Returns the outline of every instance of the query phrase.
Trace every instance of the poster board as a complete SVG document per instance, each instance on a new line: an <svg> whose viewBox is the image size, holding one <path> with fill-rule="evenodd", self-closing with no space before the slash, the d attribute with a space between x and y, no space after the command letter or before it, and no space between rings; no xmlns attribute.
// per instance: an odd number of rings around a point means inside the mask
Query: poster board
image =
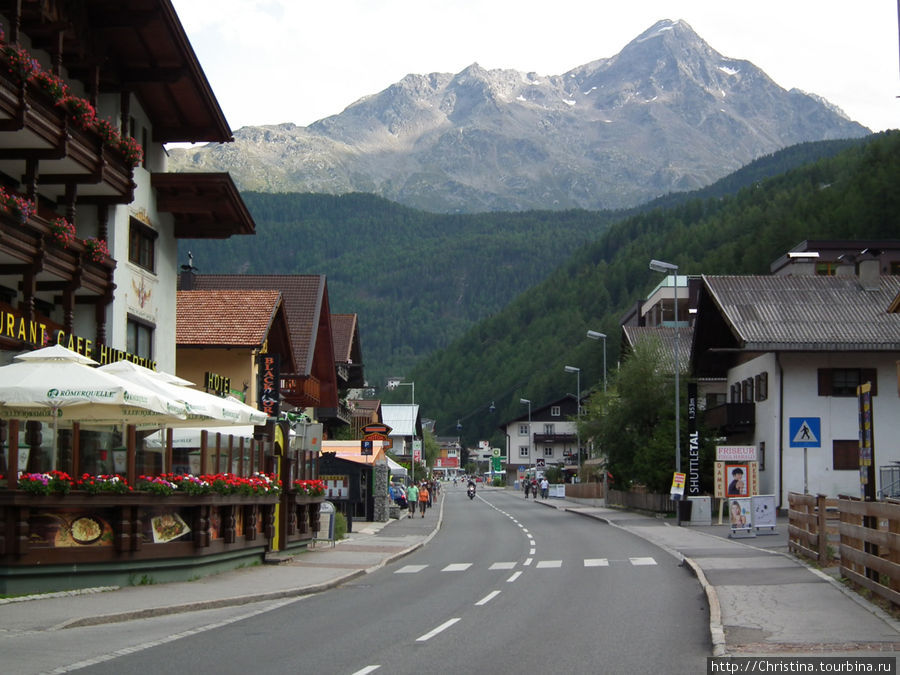
<svg viewBox="0 0 900 675"><path fill-rule="evenodd" d="M732 497L749 497L759 492L759 475L758 462L752 461L731 462L727 461L716 461L714 467L714 497L721 499ZM739 492L732 494L732 484L740 476L744 479ZM739 470L741 472L735 475L735 470Z"/></svg>
<svg viewBox="0 0 900 675"><path fill-rule="evenodd" d="M751 498L753 517L753 525L757 531L761 528L771 528L773 531L776 526L776 510L775 495L755 495Z"/></svg>
<svg viewBox="0 0 900 675"><path fill-rule="evenodd" d="M748 533L752 535L753 521L753 515L752 500L749 498L732 498L728 500L729 520L731 531L729 537L736 533Z"/></svg>

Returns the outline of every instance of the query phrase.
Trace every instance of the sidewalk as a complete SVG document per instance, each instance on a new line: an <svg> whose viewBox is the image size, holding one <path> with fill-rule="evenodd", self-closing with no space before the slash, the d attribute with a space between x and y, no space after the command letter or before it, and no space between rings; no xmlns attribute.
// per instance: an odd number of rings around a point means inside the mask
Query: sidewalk
<svg viewBox="0 0 900 675"><path fill-rule="evenodd" d="M563 499L552 498L538 503L583 516L594 518L637 535L664 549L690 567L706 593L710 610L710 628L714 656L734 655L837 656L850 655L900 655L900 623L831 576L802 562L788 554L787 518L778 518L776 534L753 537L729 538L729 525L677 526L673 521L619 509L585 505Z"/></svg>
<svg viewBox="0 0 900 675"><path fill-rule="evenodd" d="M443 500L422 519L405 517L385 523L354 522L354 531L335 544L320 542L314 548L287 558L279 564L267 564L233 570L187 582L125 587L113 587L0 600L0 633L54 630L119 622L142 618L301 596L326 590L373 571L427 543L438 531L443 513Z"/></svg>
<svg viewBox="0 0 900 675"><path fill-rule="evenodd" d="M678 527L672 522L642 514L552 498L535 503L599 520L632 533L661 547L691 569L702 586L709 604L713 655L900 655L900 623L832 578L787 555L787 523L779 521L776 535L737 539L728 538L729 526ZM321 543L313 550L299 554L280 564L244 568L193 581L6 600L0 600L0 632L46 631L293 597L326 590L374 570L426 544L440 529L444 500L423 519L405 517L385 523L354 523L354 531L335 545Z"/></svg>

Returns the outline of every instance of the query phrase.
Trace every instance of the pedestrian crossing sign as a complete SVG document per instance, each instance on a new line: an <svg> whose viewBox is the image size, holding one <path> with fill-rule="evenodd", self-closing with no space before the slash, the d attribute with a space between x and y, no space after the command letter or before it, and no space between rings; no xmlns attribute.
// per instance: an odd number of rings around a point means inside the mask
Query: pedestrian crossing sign
<svg viewBox="0 0 900 675"><path fill-rule="evenodd" d="M789 420L789 447L800 448L817 447L821 447L821 418L815 417L791 417Z"/></svg>

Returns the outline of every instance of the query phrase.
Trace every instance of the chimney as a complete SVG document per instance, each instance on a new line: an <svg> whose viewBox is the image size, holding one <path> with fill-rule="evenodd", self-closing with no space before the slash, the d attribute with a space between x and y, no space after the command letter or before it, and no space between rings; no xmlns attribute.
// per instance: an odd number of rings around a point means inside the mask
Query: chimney
<svg viewBox="0 0 900 675"><path fill-rule="evenodd" d="M874 291L880 289L880 264L878 259L867 259L859 262L859 282L863 289L867 291Z"/></svg>
<svg viewBox="0 0 900 675"><path fill-rule="evenodd" d="M179 290L193 290L194 283L194 273L196 269L193 265L193 259L192 252L188 251L188 264L181 266L181 271L179 281Z"/></svg>

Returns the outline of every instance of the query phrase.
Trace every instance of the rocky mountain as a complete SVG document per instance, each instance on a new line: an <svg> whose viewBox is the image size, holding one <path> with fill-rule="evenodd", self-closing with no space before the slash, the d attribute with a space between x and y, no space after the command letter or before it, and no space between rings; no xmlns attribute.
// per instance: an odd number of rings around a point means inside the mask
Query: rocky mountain
<svg viewBox="0 0 900 675"><path fill-rule="evenodd" d="M234 143L171 150L172 171L230 171L240 189L267 192L373 193L405 205L433 212L517 211L531 209L608 209L632 206L669 192L689 190L708 185L760 156L799 142L864 136L870 130L848 119L839 109L813 94L783 89L750 62L728 58L715 51L684 22L664 20L655 24L611 58L597 60L555 77L508 70L486 70L474 64L457 74L410 75L383 91L359 100L340 113L306 127L284 124L238 129Z"/></svg>

